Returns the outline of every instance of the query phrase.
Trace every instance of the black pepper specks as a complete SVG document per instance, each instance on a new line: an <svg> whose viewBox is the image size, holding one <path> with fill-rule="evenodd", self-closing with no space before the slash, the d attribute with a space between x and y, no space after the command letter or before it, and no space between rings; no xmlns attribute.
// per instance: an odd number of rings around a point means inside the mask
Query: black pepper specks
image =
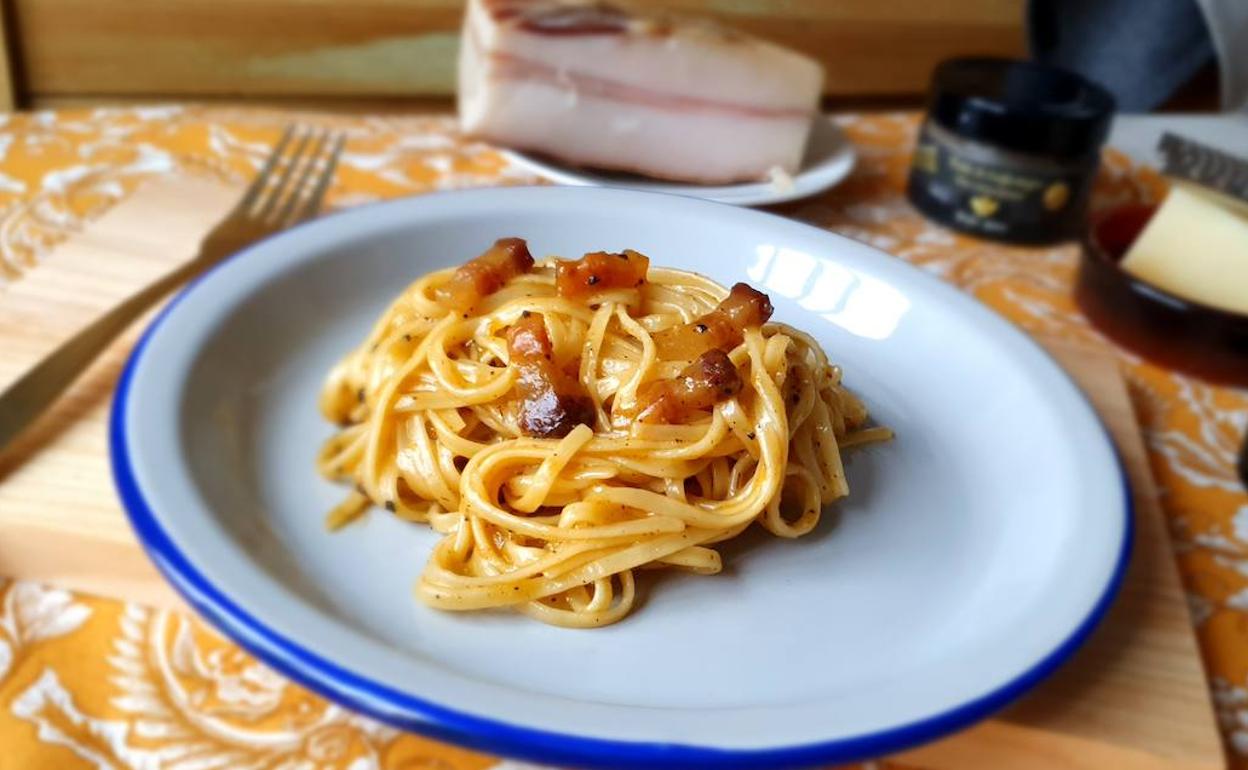
<svg viewBox="0 0 1248 770"><path fill-rule="evenodd" d="M521 317L526 319L530 317L532 315L531 311L527 310L523 310L525 311L522 311Z"/></svg>
<svg viewBox="0 0 1248 770"><path fill-rule="evenodd" d="M356 395L357 397L357 402L364 403L366 397L365 388L359 388Z"/></svg>
<svg viewBox="0 0 1248 770"><path fill-rule="evenodd" d="M396 503L392 500L387 500L384 504L385 509L390 512L395 512L397 508Z"/></svg>
<svg viewBox="0 0 1248 770"><path fill-rule="evenodd" d="M702 334L708 332L708 326L703 323L699 323L695 325L694 329L697 333Z"/></svg>
<svg viewBox="0 0 1248 770"><path fill-rule="evenodd" d="M600 279L597 275L591 274L587 279L587 284L591 286L595 285L599 283Z"/></svg>

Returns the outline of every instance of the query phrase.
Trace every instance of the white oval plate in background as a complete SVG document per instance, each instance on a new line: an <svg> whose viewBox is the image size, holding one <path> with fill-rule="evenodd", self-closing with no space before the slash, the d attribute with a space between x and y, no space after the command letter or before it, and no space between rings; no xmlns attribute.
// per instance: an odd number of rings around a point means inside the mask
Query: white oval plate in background
<svg viewBox="0 0 1248 770"><path fill-rule="evenodd" d="M832 188L848 177L854 166L856 157L853 146L829 116L820 115L814 120L801 168L792 178L779 181L752 182L729 185L699 185L662 180L637 175L595 170L564 165L553 159L517 150L501 149L501 153L512 163L545 179L562 185L607 187L682 195L741 206L758 206L776 204L811 196Z"/></svg>
<svg viewBox="0 0 1248 770"><path fill-rule="evenodd" d="M1122 575L1131 519L1120 466L1092 409L1062 371L1026 336L956 289L868 246L772 215L685 198L616 190L546 187L444 193L363 207L304 225L253 246L192 285L154 322L130 360L113 406L111 448L117 485L139 536L162 572L205 616L269 664L320 693L399 726L485 750L564 765L769 767L830 763L893 752L979 720L1032 686L1072 653L1103 614ZM792 541L760 536L724 545L725 571L710 577L664 571L648 583L637 611L618 625L589 631L551 627L514 613L441 613L417 603L411 591L437 535L378 511L335 535L324 531L324 515L347 491L320 478L313 467L318 445L335 431L318 415L317 396L327 370L359 341L401 288L427 271L466 260L502 235L527 238L536 256L636 248L659 264L700 271L726 284L743 279L771 294L778 319L814 334L880 423L896 429L896 441L849 454L850 495L809 536Z"/></svg>

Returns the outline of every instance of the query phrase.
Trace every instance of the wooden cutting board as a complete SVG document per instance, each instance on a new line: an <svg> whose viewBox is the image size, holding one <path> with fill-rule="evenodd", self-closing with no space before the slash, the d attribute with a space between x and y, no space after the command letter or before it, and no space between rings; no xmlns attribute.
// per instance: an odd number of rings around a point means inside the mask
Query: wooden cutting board
<svg viewBox="0 0 1248 770"><path fill-rule="evenodd" d="M1124 587L1108 617L1081 651L1053 677L999 716L958 735L901 755L903 763L933 770L1106 770L1110 768L1212 770L1225 765L1199 654L1134 413L1114 360L1106 352L1048 343L1048 347L1089 396L1114 437L1130 477L1136 504L1136 541ZM0 457L0 575L29 578L90 592L168 606L183 606L145 558L132 535L113 492L106 452L106 418L113 385L141 323L105 354L58 405ZM0 388L7 384L58 342L125 295L190 255L199 237L228 209L237 193L212 181L180 179L152 183L58 248L28 274L0 288Z"/></svg>

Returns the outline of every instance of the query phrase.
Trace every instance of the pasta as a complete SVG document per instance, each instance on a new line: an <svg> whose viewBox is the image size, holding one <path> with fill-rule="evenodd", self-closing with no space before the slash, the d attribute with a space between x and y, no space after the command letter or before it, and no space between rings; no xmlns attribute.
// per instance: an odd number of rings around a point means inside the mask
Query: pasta
<svg viewBox="0 0 1248 770"><path fill-rule="evenodd" d="M513 609L557 626L596 627L619 621L635 606L637 570L671 567L711 576L722 568L715 544L735 537L756 522L777 537L796 538L814 529L825 506L848 493L840 450L890 437L888 429L868 426L864 404L841 385L841 373L808 334L768 319L772 309L766 296L740 283L731 290L691 272L650 267L648 258L636 252L589 254L579 260L534 262L522 240L505 239L462 267L429 273L406 289L380 318L363 344L333 368L322 390L321 411L341 427L318 454L320 472L355 487L327 519L331 529L343 526L376 504L407 520L427 523L441 535L414 590L421 601L443 610Z"/></svg>

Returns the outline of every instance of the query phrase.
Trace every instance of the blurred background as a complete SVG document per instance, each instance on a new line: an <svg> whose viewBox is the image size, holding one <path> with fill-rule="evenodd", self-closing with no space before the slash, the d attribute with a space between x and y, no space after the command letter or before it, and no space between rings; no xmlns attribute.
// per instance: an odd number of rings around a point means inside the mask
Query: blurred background
<svg viewBox="0 0 1248 770"><path fill-rule="evenodd" d="M9 0L2 4L5 47L0 81L0 105L7 109L178 100L223 100L378 111L450 105L463 2L450 0ZM899 107L920 105L934 65L949 57L971 55L1025 56L1029 50L1029 14L1058 14L1064 7L1096 10L1073 26L1102 31L1106 46L1127 42L1114 9L1131 6L1158 15L1193 6L1186 0L1030 4L1024 0L643 0L635 5L666 8L711 17L814 56L827 67L826 98L829 108ZM1178 90L1152 99L1161 110L1219 108L1217 70L1210 57L1193 75L1183 72ZM1046 24L1033 21L1030 34L1044 34ZM1159 17L1153 29L1174 29Z"/></svg>

